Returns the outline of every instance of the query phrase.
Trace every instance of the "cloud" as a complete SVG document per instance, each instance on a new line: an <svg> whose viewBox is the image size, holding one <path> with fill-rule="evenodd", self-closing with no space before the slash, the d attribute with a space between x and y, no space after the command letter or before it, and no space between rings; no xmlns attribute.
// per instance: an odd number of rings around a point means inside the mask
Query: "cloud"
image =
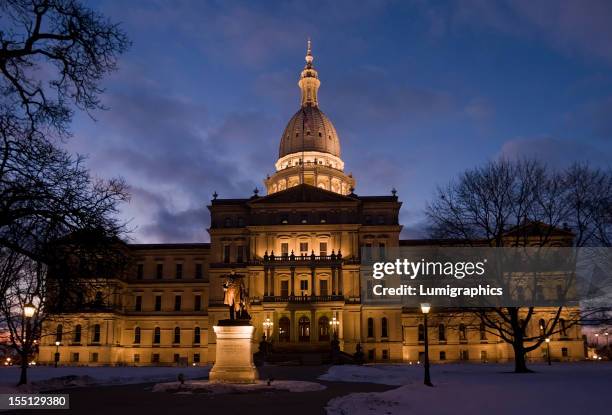
<svg viewBox="0 0 612 415"><path fill-rule="evenodd" d="M518 138L506 141L502 146L499 156L511 159L526 158L537 158L545 162L550 166L554 168L563 168L575 162L588 162L595 165L604 166L609 166L609 161L612 155L610 149L604 149L596 147L583 140L564 139L548 136L540 136L542 137L522 138Z"/></svg>
<svg viewBox="0 0 612 415"><path fill-rule="evenodd" d="M544 41L551 47L569 56L577 55L600 58L612 64L612 26L610 22L612 18L612 2L605 0L573 1L541 0L537 1L527 0L501 1L470 0L454 3L449 14L450 24L464 28L465 26L487 28L509 35Z"/></svg>

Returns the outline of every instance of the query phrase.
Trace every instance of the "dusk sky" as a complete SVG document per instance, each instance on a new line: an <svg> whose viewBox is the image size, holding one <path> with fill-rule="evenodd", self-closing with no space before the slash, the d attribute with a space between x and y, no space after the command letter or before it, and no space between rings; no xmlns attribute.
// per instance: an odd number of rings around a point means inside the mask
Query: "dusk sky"
<svg viewBox="0 0 612 415"><path fill-rule="evenodd" d="M134 44L120 60L120 70L106 79L103 100L109 111L77 115L73 128L74 136L66 145L72 150L89 156L88 164L94 174L101 177L122 176L130 185L132 201L123 206L123 218L129 221L132 242L208 242L208 204L215 190L221 198L250 197L255 187L263 188L262 180L273 171L281 134L288 120L299 108L298 76L303 67L307 37L312 37L314 60L321 82L319 104L338 130L346 172L352 172L357 182L355 193L362 195L388 194L395 187L402 202L403 238L423 237L423 208L437 186L452 180L460 172L498 157L537 156L556 168L578 160L609 168L612 156L612 1L472 1L450 2L399 1L395 2L315 1L270 2L134 1L100 0L92 5L122 26Z"/></svg>

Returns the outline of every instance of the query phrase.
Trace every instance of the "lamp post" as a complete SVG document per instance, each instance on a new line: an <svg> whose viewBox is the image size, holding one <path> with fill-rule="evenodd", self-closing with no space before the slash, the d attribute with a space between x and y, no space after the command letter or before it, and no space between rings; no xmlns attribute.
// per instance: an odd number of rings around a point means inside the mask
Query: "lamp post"
<svg viewBox="0 0 612 415"><path fill-rule="evenodd" d="M609 349L609 332L606 331L604 334L606 337L606 349Z"/></svg>
<svg viewBox="0 0 612 415"><path fill-rule="evenodd" d="M338 319L334 316L330 322L329 322L331 329L332 327L332 331L334 338L337 334L337 332L339 324L340 324Z"/></svg>
<svg viewBox="0 0 612 415"><path fill-rule="evenodd" d="M551 363L550 345L550 338L546 338L545 341L547 345L547 356L548 364L550 367Z"/></svg>
<svg viewBox="0 0 612 415"><path fill-rule="evenodd" d="M57 368L60 357L59 349L60 343L60 341L56 341L55 343L56 347L56 351L54 357L54 364L55 368Z"/></svg>
<svg viewBox="0 0 612 415"><path fill-rule="evenodd" d="M34 305L29 303L24 306L23 311L24 316L25 320L25 329L24 334L22 339L21 362L21 368L20 379L18 385L27 384L27 377L28 361L30 353L31 320L35 313L36 309Z"/></svg>
<svg viewBox="0 0 612 415"><path fill-rule="evenodd" d="M596 343L596 351L599 347L599 333L595 333Z"/></svg>
<svg viewBox="0 0 612 415"><path fill-rule="evenodd" d="M266 339L269 341L271 335L271 331L273 326L273 323L269 317L268 317L264 320L263 325L266 336Z"/></svg>
<svg viewBox="0 0 612 415"><path fill-rule="evenodd" d="M428 332L427 317L431 307L429 303L421 303L421 310L424 316L424 348L425 346L424 355L425 360L424 365L424 384L431 387L432 385L430 377L430 372L428 344Z"/></svg>

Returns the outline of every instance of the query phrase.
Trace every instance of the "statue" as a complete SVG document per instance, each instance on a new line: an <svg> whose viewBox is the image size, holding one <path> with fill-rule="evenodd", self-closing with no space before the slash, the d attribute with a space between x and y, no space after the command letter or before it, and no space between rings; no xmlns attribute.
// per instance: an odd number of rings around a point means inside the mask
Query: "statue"
<svg viewBox="0 0 612 415"><path fill-rule="evenodd" d="M224 295L224 304L229 306L230 320L243 319L247 320L250 319L247 309L250 305L249 303L248 294L243 282L243 276L237 275L233 270L232 272L223 283Z"/></svg>

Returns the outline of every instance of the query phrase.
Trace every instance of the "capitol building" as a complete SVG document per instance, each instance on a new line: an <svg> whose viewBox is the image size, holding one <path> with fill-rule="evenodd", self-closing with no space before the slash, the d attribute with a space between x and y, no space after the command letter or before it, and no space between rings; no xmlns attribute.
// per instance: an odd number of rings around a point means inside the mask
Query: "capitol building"
<svg viewBox="0 0 612 415"><path fill-rule="evenodd" d="M255 330L254 344L265 334L273 346L274 354L314 359L330 350L330 340L337 336L342 352L354 354L359 344L369 362L418 362L424 351L423 319L419 310L395 305L370 305L363 301L360 281L361 249L368 248L383 255L386 250L399 247L444 244L444 241L400 239L399 215L402 204L395 191L382 195L366 196L359 194L355 177L349 173L342 158L340 135L321 107L319 96L320 81L309 42L305 63L298 80L301 96L298 108L279 137L279 150L274 173L264 179L266 195L255 193L239 199L222 199L215 194L208 207L210 214L209 243L126 244L133 265L128 273L114 279L105 293L96 293L100 300L99 306L59 315L46 323L39 351L38 362L52 364L58 352L59 363L65 365L140 365L205 364L214 361L216 348L214 325L229 314L224 299L223 281L231 273L241 275L250 297L249 313ZM428 328L431 361L501 362L512 359L512 348L466 315L439 321ZM581 329L573 325L553 335L549 344L551 357L558 360L579 360L585 358ZM529 330L538 330L537 322L553 315L550 310L541 309ZM546 358L547 347L529 352L530 361ZM561 233L559 238L568 238L567 233ZM435 309L429 319L435 321Z"/></svg>

